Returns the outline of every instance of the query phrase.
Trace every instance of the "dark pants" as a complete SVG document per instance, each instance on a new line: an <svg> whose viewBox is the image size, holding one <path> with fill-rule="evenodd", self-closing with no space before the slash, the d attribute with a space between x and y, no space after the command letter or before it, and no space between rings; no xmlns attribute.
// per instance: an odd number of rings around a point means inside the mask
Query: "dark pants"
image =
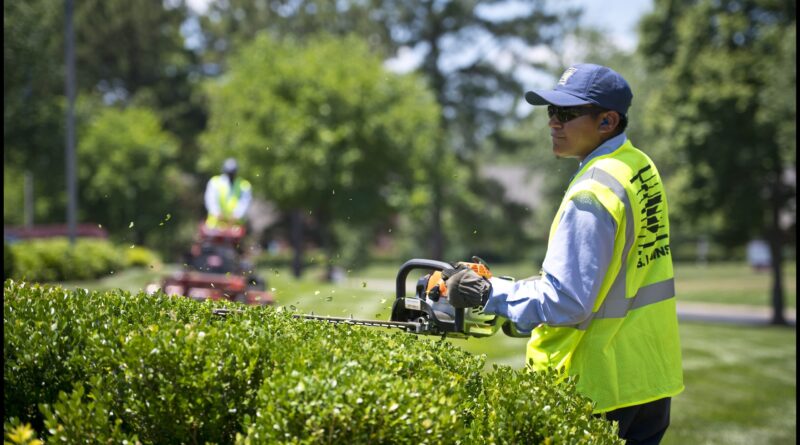
<svg viewBox="0 0 800 445"><path fill-rule="evenodd" d="M670 418L670 406L671 398L665 398L651 402L610 411L602 415L609 421L617 421L619 425L619 437L625 439L627 444L655 445L659 444L669 424Z"/></svg>

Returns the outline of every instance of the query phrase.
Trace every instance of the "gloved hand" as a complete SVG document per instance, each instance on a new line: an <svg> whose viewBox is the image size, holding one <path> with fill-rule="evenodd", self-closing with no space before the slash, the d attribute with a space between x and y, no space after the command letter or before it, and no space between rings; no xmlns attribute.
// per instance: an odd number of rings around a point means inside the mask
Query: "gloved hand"
<svg viewBox="0 0 800 445"><path fill-rule="evenodd" d="M491 285L489 281L478 274L468 267L464 266L460 266L454 269L447 269L442 272L442 277L446 283L447 293L450 304L456 308L463 308L483 306L487 301L491 291Z"/></svg>

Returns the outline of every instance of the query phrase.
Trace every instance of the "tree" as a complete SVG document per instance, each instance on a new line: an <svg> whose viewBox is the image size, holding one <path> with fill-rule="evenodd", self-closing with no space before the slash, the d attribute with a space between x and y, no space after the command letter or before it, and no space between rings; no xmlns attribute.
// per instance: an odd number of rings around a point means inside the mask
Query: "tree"
<svg viewBox="0 0 800 445"><path fill-rule="evenodd" d="M499 226L502 221L490 215L502 216L502 212L484 212L483 208L497 206L503 195L484 196L482 192L495 186L479 178L476 152L488 142L497 139L500 128L516 120L515 109L525 92L517 73L519 67L542 68L529 54L533 46L557 43L562 32L574 26L578 13L572 9L561 14L548 12L545 2L537 0L497 0L480 2L476 0L349 0L333 2L325 0L304 0L293 2L226 0L213 3L201 20L207 57L225 67L225 53L262 30L278 35L292 34L301 38L323 30L338 35L353 32L360 34L387 59L406 51L421 54L422 61L416 69L427 81L441 109L440 122L442 133L435 147L437 159L458 154L463 182L433 176L431 186L430 214L424 227L430 228L425 245L430 248L432 258L442 258L445 251L444 233L452 234L463 241L472 237L473 230L458 221L464 219L480 219ZM506 210L513 211L513 205L506 205ZM475 200L483 201L481 205L474 205Z"/></svg>
<svg viewBox="0 0 800 445"><path fill-rule="evenodd" d="M95 95L107 104L134 104L155 110L166 128L181 139L181 153L177 159L185 168L194 167L194 137L205 126L205 114L195 92L199 69L194 53L185 47L181 27L189 13L184 1L159 2L138 8L123 0L98 1L87 0L75 4L76 63L78 90L83 95ZM64 10L49 0L31 0L24 2L8 2L4 4L4 166L12 170L30 170L34 177L36 196L36 220L40 222L63 222L66 198L63 192L65 179L64 170ZM4 204L4 219L19 212ZM82 168L79 158L78 169Z"/></svg>
<svg viewBox="0 0 800 445"><path fill-rule="evenodd" d="M181 28L190 15L185 0L157 2L139 6L123 0L84 0L76 4L75 20L78 81L82 92L99 92L107 103L135 104L153 109L159 114L166 129L181 139L180 161L184 168L193 168L195 159L194 137L204 128L205 113L194 92L198 83L193 79L201 75L196 53L186 47Z"/></svg>
<svg viewBox="0 0 800 445"><path fill-rule="evenodd" d="M719 241L729 246L740 245L753 237L765 237L771 244L773 281L772 298L774 324L784 324L782 274L783 248L787 228L780 225L780 214L791 210L796 192L785 173L796 168L795 142L796 114L795 96L796 74L795 60L796 6L794 2L779 2L768 0L657 0L654 12L645 17L641 25L640 49L650 68L664 79L663 88L654 94L649 125L657 138L654 142L679 150L689 171L689 187L676 204L685 208L685 213L712 226Z"/></svg>
<svg viewBox="0 0 800 445"><path fill-rule="evenodd" d="M163 130L160 120L152 110L130 107L123 109L115 107L106 107L99 110L83 130L77 150L82 165L79 171L79 187L81 191L81 213L83 218L100 223L113 235L121 241L160 246L163 251L168 251L175 232L172 216L176 214L178 197L183 186L175 162L178 151L178 142L175 137Z"/></svg>
<svg viewBox="0 0 800 445"><path fill-rule="evenodd" d="M516 76L519 66L543 68L527 56L532 46L554 44L562 31L573 27L576 11L569 11L563 16L548 12L545 2L531 1L517 2L519 14L502 14L510 2L500 0L482 3L472 0L410 2L387 0L381 3L385 7L387 27L403 37L396 41L396 46L427 49L419 69L430 82L442 110L442 128L445 138L437 146L441 156L448 151L458 153L465 175L471 179L466 187L457 189L438 176L432 185L433 196L430 238L433 258L441 258L445 250L444 233L456 233L466 227L450 224L451 231L443 227L447 219L482 221L488 227L495 227L489 233L502 233L516 228L507 224L507 216L520 213L510 203L500 212L486 212L486 207L495 207L504 200L502 194L484 195L485 191L497 186L490 181L480 180L478 173L481 157L477 155L479 148L502 142L499 135L505 125L512 125L518 121L515 111L526 90ZM479 205L470 205L470 201L482 201ZM497 60L502 53L505 62Z"/></svg>
<svg viewBox="0 0 800 445"><path fill-rule="evenodd" d="M534 0L515 1L497 0L480 2L476 0L415 1L409 0L353 0L336 2L309 0L282 3L264 1L226 0L211 3L208 10L201 18L204 53L209 60L223 64L227 53L253 38L258 32L265 31L275 36L290 34L302 39L322 31L336 35L355 33L361 35L370 43L370 47L387 58L396 56L400 50L417 50L423 55L419 70L430 84L442 109L443 124L451 129L455 150L465 154L475 150L513 114L514 106L522 100L523 87L517 76L516 69L522 66L542 68L542 63L530 59L529 50L535 45L550 45L558 42L561 34L575 27L579 12L573 9L560 13L549 12L545 2ZM506 61L498 62L501 55Z"/></svg>
<svg viewBox="0 0 800 445"><path fill-rule="evenodd" d="M231 155L239 158L240 174L253 183L254 194L274 201L281 210L296 215L311 215L319 225L328 259L335 258L342 231L349 228L367 233L403 206L413 189L425 185L430 173L438 169L437 161L430 157L437 130L438 109L431 94L417 76L392 74L383 69L380 59L372 55L363 41L355 37L337 38L323 36L303 44L293 40L277 41L263 34L230 60L230 68L224 76L209 85L210 128L201 136L200 168L209 173L216 172L223 159ZM295 274L300 275L302 244L296 240Z"/></svg>
<svg viewBox="0 0 800 445"><path fill-rule="evenodd" d="M266 0L222 0L210 2L206 11L198 17L193 17L200 29L195 37L200 41L200 50L204 61L212 66L215 72L222 73L227 70L227 59L262 32L267 32L274 38L290 35L303 39L321 32L339 36L358 34L368 41L371 51L379 51L384 57L388 57L392 41L387 29L380 20L379 4L374 0L348 0L335 2L323 0L304 0L289 2L278 2Z"/></svg>
<svg viewBox="0 0 800 445"><path fill-rule="evenodd" d="M28 170L33 173L35 190L37 194L35 221L46 222L63 221L66 198L64 194L58 192L64 189L64 84L62 71L59 64L63 63L63 39L57 32L63 33L63 11L59 8L53 8L51 2L33 1L29 2L8 2L4 4L4 172L21 180L23 171ZM4 183L4 213L4 223L20 223L22 211L10 193L21 196L22 183L8 184Z"/></svg>

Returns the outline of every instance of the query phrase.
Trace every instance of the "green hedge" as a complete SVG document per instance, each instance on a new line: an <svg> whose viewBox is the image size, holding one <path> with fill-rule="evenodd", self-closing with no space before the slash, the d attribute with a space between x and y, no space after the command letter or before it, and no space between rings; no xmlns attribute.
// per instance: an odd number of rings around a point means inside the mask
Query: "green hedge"
<svg viewBox="0 0 800 445"><path fill-rule="evenodd" d="M138 246L134 246L126 249L123 249L125 254L124 256L124 260L126 267L143 267L161 268L163 265L159 256L153 251L144 247Z"/></svg>
<svg viewBox="0 0 800 445"><path fill-rule="evenodd" d="M160 259L151 251L141 247L115 246L109 240L92 238L80 238L76 240L74 249L70 249L67 237L53 237L55 238L25 240L13 243L9 246L14 258L14 264L11 274L12 279L33 282L45 282L83 280L98 278L131 266L160 265Z"/></svg>
<svg viewBox="0 0 800 445"><path fill-rule="evenodd" d="M3 270L4 268L3 277L3 282L6 279L11 277L14 269L14 256L12 251L9 245L4 241L4 255Z"/></svg>
<svg viewBox="0 0 800 445"><path fill-rule="evenodd" d="M228 302L198 302L184 298L113 291L108 293L73 291L9 281L4 286L4 429L7 435L29 422L42 438L52 442L153 443L348 443L357 444L480 443L619 443L614 425L591 415L592 403L575 392L574 381L556 383L553 375L496 367L492 372L482 373L484 357L471 355L449 343L396 331L295 320L286 312L270 307L247 307L243 313L224 317L212 315L212 307L242 307Z"/></svg>

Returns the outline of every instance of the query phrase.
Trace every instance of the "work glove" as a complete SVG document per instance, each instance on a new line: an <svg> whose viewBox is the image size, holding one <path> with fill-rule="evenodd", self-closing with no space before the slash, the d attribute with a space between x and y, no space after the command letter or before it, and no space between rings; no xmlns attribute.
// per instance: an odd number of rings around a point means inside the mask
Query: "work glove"
<svg viewBox="0 0 800 445"><path fill-rule="evenodd" d="M442 278L446 281L447 294L451 305L456 308L463 308L484 306L491 292L491 285L489 281L478 274L468 267L464 266L460 266L453 269L445 269L442 273Z"/></svg>

